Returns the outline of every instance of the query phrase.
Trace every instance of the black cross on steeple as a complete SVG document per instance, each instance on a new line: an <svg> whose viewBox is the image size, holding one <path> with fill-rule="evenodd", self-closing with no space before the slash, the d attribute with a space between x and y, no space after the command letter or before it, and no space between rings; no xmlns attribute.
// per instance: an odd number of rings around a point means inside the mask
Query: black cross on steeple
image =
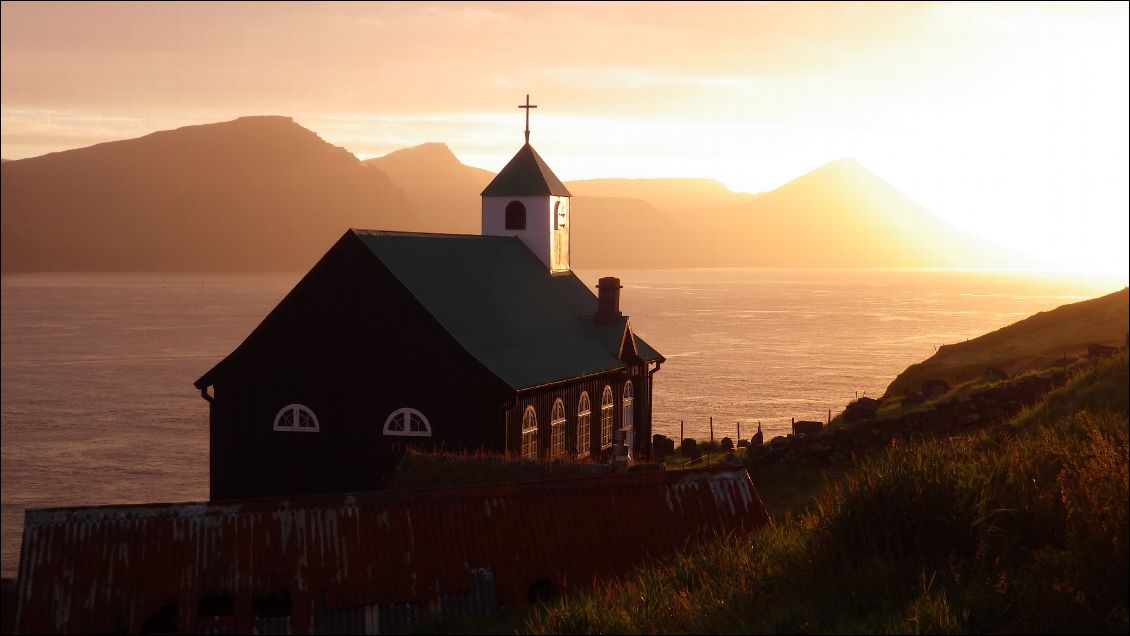
<svg viewBox="0 0 1130 636"><path fill-rule="evenodd" d="M531 105L529 102L529 96L527 93L526 97L526 101L525 105L519 105L518 108L525 109L526 117L525 136L525 140L528 145L530 133L529 126L529 109L533 108L537 108L537 105Z"/></svg>

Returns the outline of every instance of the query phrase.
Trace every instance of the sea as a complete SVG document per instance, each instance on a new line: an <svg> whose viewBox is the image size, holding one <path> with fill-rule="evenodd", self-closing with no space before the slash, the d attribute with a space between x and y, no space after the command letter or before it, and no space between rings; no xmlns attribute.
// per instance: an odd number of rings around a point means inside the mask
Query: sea
<svg viewBox="0 0 1130 636"><path fill-rule="evenodd" d="M0 575L15 576L25 508L206 500L208 493L208 406L192 383L236 347L297 282L301 274L245 274L52 273L3 275L0 332L2 432ZM879 397L899 371L932 355L937 347L987 333L1040 311L1116 291L1125 285L1124 280L1041 275L909 270L668 269L576 272L590 286L603 275L617 274L623 283L621 306L636 333L667 357L655 377L654 432L673 437L750 437L760 423L766 439L789 432L791 419L826 420L858 396Z"/></svg>

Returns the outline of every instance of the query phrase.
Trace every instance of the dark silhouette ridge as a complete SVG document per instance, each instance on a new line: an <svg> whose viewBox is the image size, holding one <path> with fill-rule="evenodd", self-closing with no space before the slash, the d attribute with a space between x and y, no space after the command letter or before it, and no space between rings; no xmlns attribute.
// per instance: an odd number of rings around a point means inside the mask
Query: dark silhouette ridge
<svg viewBox="0 0 1130 636"><path fill-rule="evenodd" d="M412 205L384 174L366 167L346 150L331 145L286 117L245 117L233 121L180 128L141 137L4 163L2 175L2 271L136 270L177 271L291 271L305 268L348 226L409 227Z"/></svg>
<svg viewBox="0 0 1130 636"><path fill-rule="evenodd" d="M444 143L423 144L362 162L285 117L263 116L157 132L144 137L2 163L2 271L136 270L175 271L305 271L347 227L476 234L480 231L481 192L495 173L462 164ZM829 163L770 192L754 195L732 191L709 179L600 179L565 182L574 194L571 248L574 268L755 266L776 267L977 267L1003 264L1006 257L924 209L851 159Z"/></svg>

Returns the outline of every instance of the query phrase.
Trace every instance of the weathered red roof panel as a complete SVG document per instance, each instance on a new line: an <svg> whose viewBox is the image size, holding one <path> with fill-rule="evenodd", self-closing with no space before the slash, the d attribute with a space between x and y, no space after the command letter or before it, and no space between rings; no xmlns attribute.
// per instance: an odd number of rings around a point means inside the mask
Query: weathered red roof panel
<svg viewBox="0 0 1130 636"><path fill-rule="evenodd" d="M380 621L380 630L394 629L412 613L391 606L402 602L419 612L493 612L495 602L504 607L525 604L532 584L542 579L556 585L587 586L594 578L625 574L634 566L683 548L688 540L716 532L748 532L766 524L769 519L747 473L742 468L628 474L460 487L237 501L27 510L17 594L17 630L27 633L137 632L165 608L179 630L196 631L213 618L200 616L201 599L212 594L232 598L231 616L217 618L241 633L253 629L258 598L288 598L291 625L296 634L329 620Z"/></svg>

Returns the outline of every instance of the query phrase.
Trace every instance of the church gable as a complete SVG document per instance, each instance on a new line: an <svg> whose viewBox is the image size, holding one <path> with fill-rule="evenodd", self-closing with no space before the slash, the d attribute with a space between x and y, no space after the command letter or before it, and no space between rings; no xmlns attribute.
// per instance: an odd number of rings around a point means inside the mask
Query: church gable
<svg viewBox="0 0 1130 636"><path fill-rule="evenodd" d="M491 375L467 354L371 252L349 231L330 249L236 350L195 382L198 390L213 385L224 385L378 390L387 392L425 389L418 373L409 372L442 358L444 363L427 367L426 374L433 384L465 383L466 374Z"/></svg>

